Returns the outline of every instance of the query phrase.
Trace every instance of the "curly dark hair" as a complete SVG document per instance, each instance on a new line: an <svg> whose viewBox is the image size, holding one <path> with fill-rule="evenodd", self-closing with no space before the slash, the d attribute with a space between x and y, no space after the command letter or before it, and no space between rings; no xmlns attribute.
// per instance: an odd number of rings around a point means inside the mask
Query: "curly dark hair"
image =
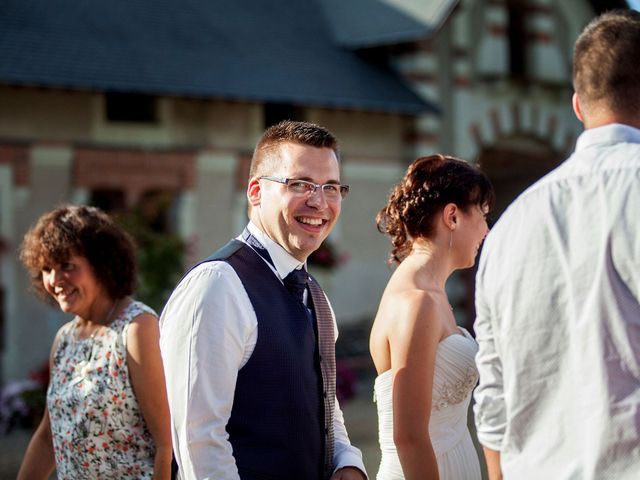
<svg viewBox="0 0 640 480"><path fill-rule="evenodd" d="M465 161L452 157L439 154L418 158L410 165L403 179L392 189L386 206L379 211L376 218L378 230L390 236L393 247L390 256L390 262L400 263L410 252L414 238L422 237L427 238L433 234L435 215L451 202L466 213L474 205L492 208L495 202L494 190L488 178L479 169Z"/></svg>
<svg viewBox="0 0 640 480"><path fill-rule="evenodd" d="M106 213L95 207L64 205L41 216L32 228L26 233L20 248L20 259L30 273L32 288L39 297L51 304L56 303L45 290L42 281L42 270L45 265L58 265L67 261L73 255L81 256L87 259L98 282L103 286L110 297L116 299L132 294L136 286L137 274L134 243L130 235L114 222Z"/></svg>

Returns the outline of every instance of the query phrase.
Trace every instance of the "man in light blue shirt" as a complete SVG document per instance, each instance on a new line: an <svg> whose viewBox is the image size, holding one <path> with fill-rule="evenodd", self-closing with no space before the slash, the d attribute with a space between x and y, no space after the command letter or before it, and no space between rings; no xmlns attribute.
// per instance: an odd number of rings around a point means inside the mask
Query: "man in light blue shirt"
<svg viewBox="0 0 640 480"><path fill-rule="evenodd" d="M602 15L585 28L575 45L573 109L587 130L578 138L575 152L564 163L527 190L507 210L486 239L478 270L476 295L477 317L475 328L480 349L477 358L481 381L475 393L475 414L479 440L483 446L491 479L640 479L640 12L618 11Z"/></svg>

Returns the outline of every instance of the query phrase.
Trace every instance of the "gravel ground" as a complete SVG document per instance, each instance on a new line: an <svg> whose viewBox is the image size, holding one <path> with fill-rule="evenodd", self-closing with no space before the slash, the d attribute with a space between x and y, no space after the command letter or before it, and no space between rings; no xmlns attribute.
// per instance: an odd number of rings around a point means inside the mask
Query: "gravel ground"
<svg viewBox="0 0 640 480"><path fill-rule="evenodd" d="M371 480L375 479L380 459L380 454L377 441L377 419L375 405L372 400L372 382L360 383L356 397L344 403L342 407L345 417L345 421L352 443L361 449L367 470ZM23 455L30 438L31 432L23 430L15 430L8 435L0 438L0 480L11 480L15 479Z"/></svg>

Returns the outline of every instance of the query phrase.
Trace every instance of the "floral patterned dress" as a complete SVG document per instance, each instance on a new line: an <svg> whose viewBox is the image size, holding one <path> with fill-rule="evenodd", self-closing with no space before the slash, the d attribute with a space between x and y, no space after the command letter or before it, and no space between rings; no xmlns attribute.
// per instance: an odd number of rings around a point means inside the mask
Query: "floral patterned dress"
<svg viewBox="0 0 640 480"><path fill-rule="evenodd" d="M143 313L155 314L152 309L140 302L131 302L110 325L101 329L92 337L81 339L75 337L77 318L62 327L54 357L50 383L47 393L47 406L50 418L58 479L152 479L155 450L154 443L145 423L132 387L127 365L126 338L128 327L133 319Z"/></svg>

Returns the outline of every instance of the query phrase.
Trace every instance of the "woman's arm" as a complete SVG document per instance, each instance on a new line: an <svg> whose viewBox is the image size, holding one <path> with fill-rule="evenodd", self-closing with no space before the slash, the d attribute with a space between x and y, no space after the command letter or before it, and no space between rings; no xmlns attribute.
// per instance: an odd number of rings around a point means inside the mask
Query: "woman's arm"
<svg viewBox="0 0 640 480"><path fill-rule="evenodd" d="M163 366L159 346L159 326L157 317L145 313L133 319L127 331L127 363L134 392L147 426L153 438L156 449L154 464L154 480L170 479L172 453L170 427L170 420Z"/></svg>
<svg viewBox="0 0 640 480"><path fill-rule="evenodd" d="M439 476L437 464L428 429L431 407L432 388L436 351L442 332L441 324L435 312L436 305L427 293L416 290L399 295L396 303L399 307L396 323L389 335L389 340L393 378L393 412L394 440L406 480L423 479L437 480Z"/></svg>
<svg viewBox="0 0 640 480"><path fill-rule="evenodd" d="M17 480L29 480L48 479L55 467L55 459L52 438L50 419L48 412L48 407L45 402L45 409L42 419L30 441L24 456L17 478ZM52 345L49 358L50 383L54 365L54 357L57 350L62 329L62 327L57 333Z"/></svg>
<svg viewBox="0 0 640 480"><path fill-rule="evenodd" d="M29 480L48 479L55 467L55 461L49 415L46 408L41 421L30 441L23 459L17 478L17 480Z"/></svg>

